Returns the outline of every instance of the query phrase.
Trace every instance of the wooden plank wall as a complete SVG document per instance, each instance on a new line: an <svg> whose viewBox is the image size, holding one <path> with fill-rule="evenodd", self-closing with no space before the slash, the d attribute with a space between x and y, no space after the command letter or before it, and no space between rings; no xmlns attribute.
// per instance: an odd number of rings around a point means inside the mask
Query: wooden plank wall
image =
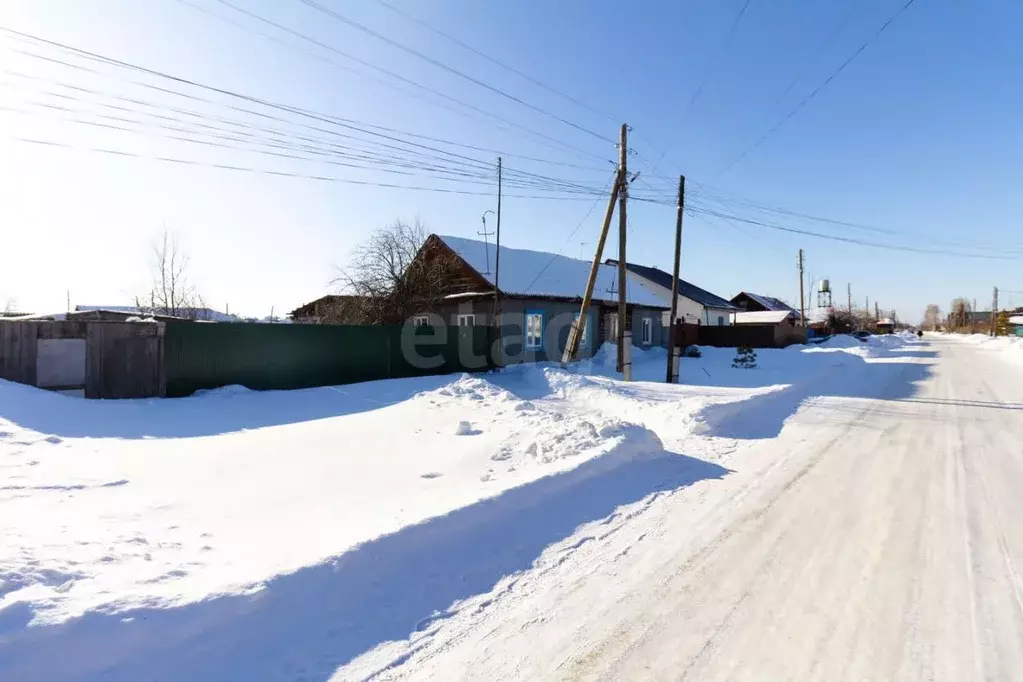
<svg viewBox="0 0 1023 682"><path fill-rule="evenodd" d="M159 323L112 323L97 322L88 324L86 359L86 389L85 394L87 398L130 398L163 397L166 392L163 345L165 324Z"/></svg>
<svg viewBox="0 0 1023 682"><path fill-rule="evenodd" d="M85 394L87 398L130 398L163 397L166 393L163 346L165 325L160 323L85 322L77 321L35 321L31 322L0 322L0 378L34 386L37 384L37 343L39 339L59 339L80 338L86 340L86 381Z"/></svg>
<svg viewBox="0 0 1023 682"><path fill-rule="evenodd" d="M36 323L22 322L0 322L0 378L24 384L35 385L36 365Z"/></svg>

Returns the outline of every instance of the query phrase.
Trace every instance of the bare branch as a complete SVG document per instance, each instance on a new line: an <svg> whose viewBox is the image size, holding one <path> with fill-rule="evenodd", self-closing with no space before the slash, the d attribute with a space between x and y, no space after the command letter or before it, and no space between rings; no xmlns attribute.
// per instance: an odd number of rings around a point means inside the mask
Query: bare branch
<svg viewBox="0 0 1023 682"><path fill-rule="evenodd" d="M180 250L176 236L166 230L153 242L151 267L152 285L148 297L149 306L142 306L140 299L136 296L136 306L149 314L159 314L197 319L207 314L202 300L188 280L187 272L188 256Z"/></svg>
<svg viewBox="0 0 1023 682"><path fill-rule="evenodd" d="M323 322L362 324L400 324L416 313L425 310L447 292L455 265L453 259L445 255L420 253L428 235L424 225L417 219L411 224L397 221L387 227L374 231L366 241L353 249L347 267L340 269L332 283L343 297L329 314L320 316Z"/></svg>

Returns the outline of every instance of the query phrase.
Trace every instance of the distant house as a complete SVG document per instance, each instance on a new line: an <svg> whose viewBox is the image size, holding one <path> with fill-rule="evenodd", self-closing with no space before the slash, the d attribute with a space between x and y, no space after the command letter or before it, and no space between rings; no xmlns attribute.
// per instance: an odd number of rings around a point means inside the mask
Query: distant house
<svg viewBox="0 0 1023 682"><path fill-rule="evenodd" d="M500 322L503 354L506 361L551 359L559 360L566 344L570 326L578 315L591 267L590 262L550 253L502 246L500 250ZM444 256L457 265L442 300L424 305L413 317L413 324L488 325L494 322L495 245L461 237L429 235L417 258ZM616 338L618 296L617 267L600 264L579 349L579 357L589 357L604 341ZM662 341L662 316L668 306L631 274L627 276L627 310L632 330L633 344L640 347L660 345Z"/></svg>
<svg viewBox="0 0 1023 682"><path fill-rule="evenodd" d="M877 333L882 334L889 334L894 332L895 324L893 320L889 318L882 318L877 321L876 326Z"/></svg>
<svg viewBox="0 0 1023 682"><path fill-rule="evenodd" d="M1013 315L1008 318L1009 327L1015 335L1023 337L1023 315Z"/></svg>
<svg viewBox="0 0 1023 682"><path fill-rule="evenodd" d="M688 282L680 278L678 282L677 295L677 316L687 323L714 326L722 326L731 324L731 315L738 311L737 307L725 299ZM626 267L632 277L642 286L647 289L666 305L670 307L671 297L672 275L655 267L627 263ZM617 267L618 261L614 259L607 259L606 264ZM664 315L663 324L667 325L669 312Z"/></svg>
<svg viewBox="0 0 1023 682"><path fill-rule="evenodd" d="M120 316L129 317L150 317L154 316L175 319L186 319L215 322L239 322L243 320L237 316L204 307L182 308L172 313L164 309L147 307L107 305L76 305L74 313L106 313L108 319L113 320Z"/></svg>
<svg viewBox="0 0 1023 682"><path fill-rule="evenodd" d="M777 311L771 310L766 311L738 312L733 314L733 324L743 326L767 326L771 327L782 326L795 326L798 315L797 311L787 310Z"/></svg>
<svg viewBox="0 0 1023 682"><path fill-rule="evenodd" d="M800 319L800 313L790 305L779 299L773 297L742 291L730 300L731 303L742 311L747 312L788 311L794 313L797 321Z"/></svg>
<svg viewBox="0 0 1023 682"><path fill-rule="evenodd" d="M327 323L345 324L349 322L346 312L352 304L357 302L360 297L344 295L326 295L299 307L289 313L289 318L296 323L314 324Z"/></svg>
<svg viewBox="0 0 1023 682"><path fill-rule="evenodd" d="M968 314L969 323L973 328L989 330L991 326L992 315L991 311L970 311Z"/></svg>

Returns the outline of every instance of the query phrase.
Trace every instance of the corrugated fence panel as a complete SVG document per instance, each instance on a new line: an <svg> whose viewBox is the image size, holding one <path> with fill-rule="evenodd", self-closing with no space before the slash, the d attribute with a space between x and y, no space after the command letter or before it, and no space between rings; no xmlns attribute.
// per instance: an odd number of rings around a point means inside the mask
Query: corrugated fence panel
<svg viewBox="0 0 1023 682"><path fill-rule="evenodd" d="M748 346L754 348L772 348L776 347L774 327L750 325L713 326L701 325L698 330L698 345L721 347L731 347Z"/></svg>
<svg viewBox="0 0 1023 682"><path fill-rule="evenodd" d="M196 390L238 384L257 390L302 388L392 378L464 371L482 371L493 367L489 354L490 330L485 327L450 329L446 336L437 337L432 329L416 330L408 326L374 326L168 323L164 343L167 396L187 396Z"/></svg>

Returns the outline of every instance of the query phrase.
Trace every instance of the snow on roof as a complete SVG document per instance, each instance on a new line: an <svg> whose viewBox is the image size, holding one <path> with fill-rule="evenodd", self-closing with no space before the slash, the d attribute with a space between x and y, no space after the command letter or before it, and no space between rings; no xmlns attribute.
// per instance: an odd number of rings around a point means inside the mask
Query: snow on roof
<svg viewBox="0 0 1023 682"><path fill-rule="evenodd" d="M500 289L504 294L579 299L583 297L591 266L590 262L550 253L502 246L500 250ZM490 283L494 281L496 246L481 241L458 237L436 235L453 251ZM593 300L617 301L617 267L600 264L593 292ZM667 305L637 282L634 277L628 277L627 303L667 309Z"/></svg>
<svg viewBox="0 0 1023 682"><path fill-rule="evenodd" d="M878 326L879 325L890 325L888 326L894 325L894 323L892 319L888 318L882 318L877 321Z"/></svg>
<svg viewBox="0 0 1023 682"><path fill-rule="evenodd" d="M75 312L103 311L127 314L146 315L153 313L162 314L157 310L141 309L135 306L117 306L75 305ZM194 310L197 314L196 316L206 321L229 322L237 322L242 320L238 316L221 312L208 308L195 308L190 310Z"/></svg>
<svg viewBox="0 0 1023 682"><path fill-rule="evenodd" d="M471 298L485 296L494 296L494 291L482 291L480 292L461 292L449 294L443 297L445 299L450 299Z"/></svg>
<svg viewBox="0 0 1023 682"><path fill-rule="evenodd" d="M54 314L30 314L15 316L1 317L0 321L47 321L51 320L56 321L64 321L66 318L66 313L56 313Z"/></svg>
<svg viewBox="0 0 1023 682"><path fill-rule="evenodd" d="M744 291L743 293L760 304L769 311L783 311L781 310L796 312L795 309L779 299L772 297Z"/></svg>
<svg viewBox="0 0 1023 682"><path fill-rule="evenodd" d="M709 308L728 310L737 310L737 307L721 297L679 278L678 283L678 294L690 300ZM638 265L633 263L627 263L627 267L631 273L638 275L670 291L672 283L672 275L655 267ZM617 261L613 259L608 259L606 264L617 265Z"/></svg>
<svg viewBox="0 0 1023 682"><path fill-rule="evenodd" d="M827 308L816 308L807 312L807 320L811 323L822 323L827 322L831 314L831 310ZM798 311L792 311L797 313L797 319L798 317Z"/></svg>
<svg viewBox="0 0 1023 682"><path fill-rule="evenodd" d="M771 311L741 312L734 314L734 324L780 324L793 315L793 311Z"/></svg>
<svg viewBox="0 0 1023 682"><path fill-rule="evenodd" d="M1013 316L1008 318L1008 323L1016 325L1023 325L1023 316Z"/></svg>

